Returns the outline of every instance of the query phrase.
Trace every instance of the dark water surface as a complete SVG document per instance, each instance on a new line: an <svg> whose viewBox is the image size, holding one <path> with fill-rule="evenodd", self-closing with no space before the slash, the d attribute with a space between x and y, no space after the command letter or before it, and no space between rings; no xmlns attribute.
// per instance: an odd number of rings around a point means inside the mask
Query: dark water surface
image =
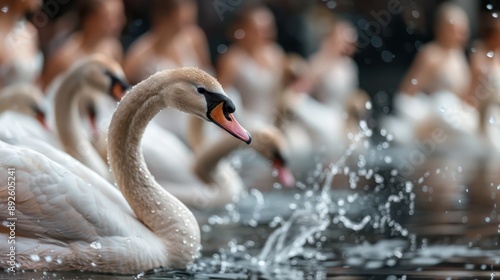
<svg viewBox="0 0 500 280"><path fill-rule="evenodd" d="M500 196L499 177L494 173L487 176L479 170L484 162L480 160L465 161L446 158L446 163L435 157L404 179L393 170L399 163L393 160L390 165L376 164L377 168L369 169L355 161L350 168L340 167L333 179L332 190L324 189L323 177L316 178L319 183L284 191L275 190L265 194L255 190L244 195L240 203L209 212L203 211L196 212L202 231L203 256L190 269L183 271L150 271L139 275L123 276L82 272L20 272L16 275L0 274L0 279L279 279L500 279L500 212L496 202ZM283 244L270 246L267 254L261 253L265 243L276 230L286 225L286 233L275 239ZM377 154L375 158L387 159L384 155ZM366 170L374 175L366 175Z"/></svg>
<svg viewBox="0 0 500 280"><path fill-rule="evenodd" d="M157 271L134 276L121 276L80 272L22 272L15 276L6 274L1 275L0 279L200 279L405 279L498 279L500 272L500 231L499 222L500 216L496 209L461 209L438 211L417 211L412 215L402 218L401 225L408 230L408 234L404 236L392 233L389 225L384 229L376 229L368 223L365 227L357 231L348 228L341 222L331 224L323 233L321 238L306 245L302 256L295 257L282 264L259 263L256 259L265 241L274 229L268 223L261 222L257 225L253 224L252 215L246 217L240 216L238 223L224 222L213 217L231 217L225 210L220 213L206 217L212 224L203 226L203 256L190 271ZM281 193L271 193L265 201L271 205L285 205L294 199ZM360 221L360 217L375 210L360 209L350 210L352 221ZM344 191L339 197L348 195Z"/></svg>

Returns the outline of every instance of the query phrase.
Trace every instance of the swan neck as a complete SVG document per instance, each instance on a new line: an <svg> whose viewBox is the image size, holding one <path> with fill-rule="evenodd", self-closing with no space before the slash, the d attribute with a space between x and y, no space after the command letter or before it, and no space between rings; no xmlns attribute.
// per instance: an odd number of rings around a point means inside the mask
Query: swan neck
<svg viewBox="0 0 500 280"><path fill-rule="evenodd" d="M112 180L106 163L100 157L93 147L87 137L83 132L84 128L81 122L78 107L79 97L81 97L83 85L80 76L80 71L75 71L64 78L57 91L54 98L54 111L56 131L59 139L66 152L108 180Z"/></svg>
<svg viewBox="0 0 500 280"><path fill-rule="evenodd" d="M219 140L209 144L205 147L201 149L197 156L196 160L194 164L194 169L198 176L206 182L209 183L213 182L213 179L211 175L215 170L218 164L222 159L226 157L232 152L241 146L241 141L229 135L222 135Z"/></svg>
<svg viewBox="0 0 500 280"><path fill-rule="evenodd" d="M169 84L174 82L170 76L156 74L138 84L127 93L118 106L111 121L108 137L108 152L110 164L116 181L124 196L139 219L165 242L166 248L180 248L177 257L183 263L191 262L200 245L200 236L199 227L195 218L188 208L163 188L156 182L146 166L141 149L141 139L150 120L161 110L170 105ZM175 255L170 257L175 259Z"/></svg>

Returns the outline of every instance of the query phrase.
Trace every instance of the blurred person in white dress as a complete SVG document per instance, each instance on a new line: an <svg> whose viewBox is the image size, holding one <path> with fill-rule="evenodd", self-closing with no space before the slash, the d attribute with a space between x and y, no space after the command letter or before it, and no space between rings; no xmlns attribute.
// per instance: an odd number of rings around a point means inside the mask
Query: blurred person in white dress
<svg viewBox="0 0 500 280"><path fill-rule="evenodd" d="M25 15L36 11L41 6L41 0L28 0L24 1L14 0L0 0L0 64L0 87L18 83L27 83L32 84L38 81L43 63L43 56L39 50L38 45L38 33L35 26L26 20Z"/></svg>
<svg viewBox="0 0 500 280"><path fill-rule="evenodd" d="M195 0L152 0L150 10L152 25L151 30L140 37L133 43L127 53L123 64L125 73L131 84L135 84L145 79L158 71L183 67L198 67L212 74L213 72L210 62L207 39L203 31L197 26L196 21L198 8ZM186 141L187 116L175 110L165 109L154 118L155 123L172 132L181 139Z"/></svg>
<svg viewBox="0 0 500 280"><path fill-rule="evenodd" d="M71 67L75 61L84 58L93 54L102 54L116 61L121 62L123 57L123 51L119 39L123 27L125 23L124 7L122 0L80 0L75 6L79 16L79 29L69 36L63 44L47 59L42 78L43 85L46 87L59 75Z"/></svg>
<svg viewBox="0 0 500 280"><path fill-rule="evenodd" d="M395 109L402 122L397 129L396 139L408 144L414 137L421 138L428 137L432 131L438 126L452 133L459 133L474 134L477 130L477 111L464 101L470 80L470 72L465 52L465 47L469 39L469 21L467 15L460 7L450 3L444 3L437 9L435 23L435 39L422 47L413 62L401 83L398 94L395 99Z"/></svg>

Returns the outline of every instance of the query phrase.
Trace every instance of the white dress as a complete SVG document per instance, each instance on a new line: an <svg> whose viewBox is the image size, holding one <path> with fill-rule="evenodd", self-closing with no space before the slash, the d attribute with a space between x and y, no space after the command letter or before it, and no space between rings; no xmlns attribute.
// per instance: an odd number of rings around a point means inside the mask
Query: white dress
<svg viewBox="0 0 500 280"><path fill-rule="evenodd" d="M354 61L349 57L338 57L324 68L316 69L318 77L318 81L314 89L313 97L322 103L328 106L340 106L340 108L344 108L353 92L358 89L358 68Z"/></svg>
<svg viewBox="0 0 500 280"><path fill-rule="evenodd" d="M382 120L383 127L393 133L396 141L405 144L411 144L415 138L427 137L430 135L418 135L422 131L432 132L434 128L441 127L453 134L457 133L475 134L478 129L478 120L479 116L476 110L461 100L459 95L464 93L470 81L470 73L466 57L460 50L450 52L449 58L444 61L436 73L433 80L424 91L413 96L409 96L404 94L397 94L394 100L394 106L397 118L390 117Z"/></svg>
<svg viewBox="0 0 500 280"><path fill-rule="evenodd" d="M275 110L277 103L277 97L282 78L281 67L279 66L274 70L259 64L247 54L243 53L243 56L234 74L233 92L231 97L237 95L236 99L241 100L241 107L237 108L238 114L242 117L241 121L243 125L258 125L259 123L272 124L275 118Z"/></svg>
<svg viewBox="0 0 500 280"><path fill-rule="evenodd" d="M195 67L199 66L199 62L196 59L197 55L194 49L190 47L182 48L177 47L175 52L179 55L180 63L177 63L170 59L163 57L149 57L149 59L145 59L141 65L136 65L140 70L139 80L143 80L155 73L159 71L178 68L181 67ZM187 126L188 115L173 109L167 108L158 113L154 118L153 122L161 127L170 131L185 142L186 142Z"/></svg>

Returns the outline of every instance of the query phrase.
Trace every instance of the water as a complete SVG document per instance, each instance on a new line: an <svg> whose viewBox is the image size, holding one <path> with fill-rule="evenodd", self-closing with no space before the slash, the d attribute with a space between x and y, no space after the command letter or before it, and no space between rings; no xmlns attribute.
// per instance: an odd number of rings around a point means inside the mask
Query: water
<svg viewBox="0 0 500 280"><path fill-rule="evenodd" d="M80 272L21 272L18 279L265 279L323 279L337 277L360 279L369 278L394 279L426 278L453 279L459 278L496 279L500 269L500 213L497 208L498 176L485 177L482 169L488 169L481 158L460 160L440 150L427 156L425 164L412 164L413 171L405 173L405 161L416 149L399 149L390 144L390 134L382 131L388 141L375 145L365 141L372 133L364 123L360 135L353 135L353 145L334 163L324 169L320 164L310 184L303 184L292 190L276 190L264 193L254 189L245 194L239 203L228 205L221 209L196 213L202 229L202 257L186 270L166 271L158 269L131 276L121 276ZM13 279L12 275L0 274L0 279ZM481 188L488 191L484 197L476 192ZM100 247L95 241L91 246ZM477 180L478 174L483 180Z"/></svg>

